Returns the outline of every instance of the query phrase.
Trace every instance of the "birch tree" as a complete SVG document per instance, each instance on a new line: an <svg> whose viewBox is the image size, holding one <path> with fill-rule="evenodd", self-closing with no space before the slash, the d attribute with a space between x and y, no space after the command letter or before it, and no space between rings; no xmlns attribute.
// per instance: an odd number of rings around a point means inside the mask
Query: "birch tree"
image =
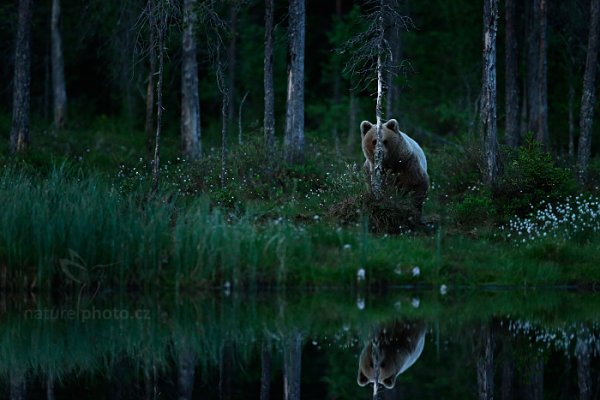
<svg viewBox="0 0 600 400"><path fill-rule="evenodd" d="M27 386L24 372L13 371L11 370L9 374L10 396L10 400L25 400L27 397Z"/></svg>
<svg viewBox="0 0 600 400"><path fill-rule="evenodd" d="M284 348L284 400L300 400L301 367L302 345L302 338L300 332L294 330L285 337L283 342Z"/></svg>
<svg viewBox="0 0 600 400"><path fill-rule="evenodd" d="M31 59L31 28L32 0L19 0L18 11L18 17L14 67L13 86L12 123L10 137L10 150L11 154L24 151L28 148L30 136L30 81Z"/></svg>
<svg viewBox="0 0 600 400"><path fill-rule="evenodd" d="M177 364L178 400L191 400L193 392L195 374L196 354L189 344L189 339L183 337L178 345Z"/></svg>
<svg viewBox="0 0 600 400"><path fill-rule="evenodd" d="M599 40L600 14L600 0L590 0L590 16L588 46L587 51L586 64L584 76L580 118L580 134L578 146L578 150L577 169L580 182L584 182L586 178L589 160L591 152L591 140L595 99L595 86L597 70L597 64Z"/></svg>
<svg viewBox="0 0 600 400"><path fill-rule="evenodd" d="M484 0L483 15L483 39L484 43L483 56L483 65L482 88L480 115L480 127L483 144L485 168L485 179L487 184L495 185L498 174L498 154L496 108L496 41L498 10L498 0Z"/></svg>
<svg viewBox="0 0 600 400"><path fill-rule="evenodd" d="M268 340L266 337L263 340L261 348L261 369L260 392L260 400L269 400L270 391L271 361L271 351Z"/></svg>
<svg viewBox="0 0 600 400"><path fill-rule="evenodd" d="M227 168L228 146L228 126L229 116L228 112L229 98L229 87L225 84L223 71L226 67L226 64L222 57L223 52L221 47L217 47L217 62L216 71L218 88L222 95L221 114L222 121L221 134L221 171L220 175L221 187L225 187L226 185Z"/></svg>
<svg viewBox="0 0 600 400"><path fill-rule="evenodd" d="M493 399L494 388L494 384L493 380L494 376L493 341L491 323L482 323L482 325L478 330L478 334L476 348L477 359L476 361L477 375L478 397L479 400L489 400ZM485 0L486 2L492 0Z"/></svg>
<svg viewBox="0 0 600 400"><path fill-rule="evenodd" d="M197 49L195 36L196 16L196 0L183 0L183 23L182 46L181 106L181 131L182 151L184 156L190 159L200 159L201 153L200 100L199 102Z"/></svg>
<svg viewBox="0 0 600 400"><path fill-rule="evenodd" d="M222 188L226 185L228 146L228 119L229 88L225 80L225 72L227 68L226 47L224 37L229 30L228 26L219 15L216 9L217 0L211 0L209 1L203 1L199 3L198 17L200 18L199 24L202 28L204 43L213 64L215 71L218 89L222 96L221 107L221 118L222 122L221 135L221 168L220 179Z"/></svg>
<svg viewBox="0 0 600 400"><path fill-rule="evenodd" d="M66 87L64 73L64 66L61 35L60 30L60 21L61 9L60 0L53 0L52 4L51 19L51 58L52 76L54 125L56 129L62 129L66 120L67 100Z"/></svg>
<svg viewBox="0 0 600 400"><path fill-rule="evenodd" d="M373 81L373 75L377 84L375 111L376 117L376 144L374 158L375 165L372 172L371 181L371 188L373 196L379 201L383 196L383 170L382 166L383 156L383 142L382 137L384 117L383 108L386 74L398 67L391 58L392 51L389 42L386 37L386 29L395 26L407 28L411 22L409 18L400 15L398 11L398 5L396 0L375 0L368 3L370 10L365 19L370 22L365 31L350 39L342 49L342 53L350 53L351 56L344 70L353 75L358 75L360 81L367 84Z"/></svg>
<svg viewBox="0 0 600 400"><path fill-rule="evenodd" d="M229 40L227 54L227 88L229 97L228 102L228 124L233 126L235 115L236 107L236 66L237 44L237 22L239 7L239 0L230 0L229 11L229 33L228 31Z"/></svg>
<svg viewBox="0 0 600 400"><path fill-rule="evenodd" d="M286 127L284 139L284 159L289 164L302 164L304 161L304 72L305 50L305 21L306 17L305 6L305 0L290 0L289 5L289 56L290 62L288 68L287 96L286 109Z"/></svg>
<svg viewBox="0 0 600 400"><path fill-rule="evenodd" d="M148 53L149 67L146 92L146 116L145 121L146 143L148 154L152 154L155 134L154 127L155 87L155 83L156 65L157 61L156 56L156 37L155 39L156 32L155 25L154 4L155 0L148 0L146 11L148 20L148 24L150 28L148 33L149 37L149 46Z"/></svg>
<svg viewBox="0 0 600 400"><path fill-rule="evenodd" d="M584 333L578 333L575 349L575 355L577 362L577 371L579 394L579 400L591 400L593 392L591 373L591 358L592 350L591 345L592 339L588 333L582 332Z"/></svg>
<svg viewBox="0 0 600 400"><path fill-rule="evenodd" d="M155 0L156 2L153 8L155 14L151 19L153 25L149 28L155 29L157 41L156 46L158 53L158 69L157 74L158 78L156 86L156 97L157 101L156 106L156 128L154 152L153 167L152 193L156 193L158 189L160 169L160 147L163 109L162 98L163 73L164 67L164 58L166 51L165 39L169 15L169 5L168 0Z"/></svg>
<svg viewBox="0 0 600 400"><path fill-rule="evenodd" d="M265 28L264 51L264 73L263 78L264 82L264 130L265 144L267 151L269 162L271 162L274 155L275 133L274 100L273 69L273 36L274 14L274 0L265 0Z"/></svg>

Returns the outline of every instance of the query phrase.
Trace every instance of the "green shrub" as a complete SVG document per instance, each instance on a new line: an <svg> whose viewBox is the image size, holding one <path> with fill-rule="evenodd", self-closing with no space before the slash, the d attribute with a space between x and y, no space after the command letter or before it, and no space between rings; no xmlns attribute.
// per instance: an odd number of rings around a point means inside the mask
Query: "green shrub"
<svg viewBox="0 0 600 400"><path fill-rule="evenodd" d="M480 169L480 150L472 145L463 146L460 144L453 146L445 146L428 155L429 173L432 182L435 182L436 189L439 193L444 195L443 202L452 202L456 196L461 200L463 195L473 187L482 185Z"/></svg>
<svg viewBox="0 0 600 400"><path fill-rule="evenodd" d="M454 205L454 215L458 224L469 226L481 225L491 220L496 216L496 212L491 193L488 189L477 189L477 187L473 187L473 189L465 194L463 199Z"/></svg>
<svg viewBox="0 0 600 400"><path fill-rule="evenodd" d="M557 166L551 155L544 150L541 144L530 136L522 146L515 150L504 148L502 154L504 160L503 169L498 184L493 193L493 198L500 217L504 219L515 215L524 216L543 201L551 202L575 193L578 188L572 174L568 169Z"/></svg>

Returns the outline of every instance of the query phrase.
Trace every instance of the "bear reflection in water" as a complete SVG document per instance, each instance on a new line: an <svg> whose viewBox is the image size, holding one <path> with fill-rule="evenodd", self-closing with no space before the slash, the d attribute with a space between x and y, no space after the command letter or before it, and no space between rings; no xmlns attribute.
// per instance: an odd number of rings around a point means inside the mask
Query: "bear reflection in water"
<svg viewBox="0 0 600 400"><path fill-rule="evenodd" d="M397 377L413 365L420 356L424 347L426 328L423 322L397 321L380 326L373 337L365 346L360 355L357 381L360 386L364 386L370 383L374 383L377 371L374 362L374 344L377 344L379 351L379 383L389 389L393 388Z"/></svg>

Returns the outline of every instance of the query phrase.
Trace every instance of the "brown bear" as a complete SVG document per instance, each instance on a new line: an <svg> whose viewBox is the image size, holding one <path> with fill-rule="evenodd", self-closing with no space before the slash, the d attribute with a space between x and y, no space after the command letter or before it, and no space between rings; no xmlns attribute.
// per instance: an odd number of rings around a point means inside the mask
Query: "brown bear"
<svg viewBox="0 0 600 400"><path fill-rule="evenodd" d="M394 387L397 376L404 372L415 363L420 356L424 348L426 328L423 322L405 322L397 320L391 323L381 326L377 331L374 338L367 343L360 354L357 382L361 387L375 382L376 368L373 361L373 342L377 340L379 349L379 383L389 389Z"/></svg>
<svg viewBox="0 0 600 400"><path fill-rule="evenodd" d="M429 186L429 180L425 155L419 144L407 135L399 130L398 123L395 119L390 119L382 125L383 151L383 175L386 183L391 183L398 189L411 193L416 210L420 219L424 200L426 199ZM372 172L375 166L374 155L377 142L376 137L377 125L364 120L360 125L362 140L362 147L365 158L364 169L366 176L368 189L371 190L371 180Z"/></svg>

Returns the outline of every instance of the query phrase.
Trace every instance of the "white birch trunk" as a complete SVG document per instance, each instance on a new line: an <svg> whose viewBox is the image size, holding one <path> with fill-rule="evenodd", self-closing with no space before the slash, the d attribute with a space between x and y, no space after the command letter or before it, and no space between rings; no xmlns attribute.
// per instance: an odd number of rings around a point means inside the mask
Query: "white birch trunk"
<svg viewBox="0 0 600 400"><path fill-rule="evenodd" d="M156 193L158 190L160 169L160 145L162 122L162 114L163 110L162 105L162 94L163 74L165 47L165 38L168 16L167 6L161 0L157 0L155 11L157 11L159 17L156 25L158 29L158 56L159 61L158 72L158 79L156 88L157 106L156 133L155 138L154 159L153 172L152 193Z"/></svg>
<svg viewBox="0 0 600 400"><path fill-rule="evenodd" d="M383 196L383 142L382 138L383 130L382 112L384 91L383 61L384 53L384 17L383 12L385 3L384 0L380 0L380 9L378 25L379 32L377 64L376 68L377 76L377 89L376 112L376 138L377 142L375 147L374 162L375 164L372 171L371 184L372 193L376 200L381 200Z"/></svg>

